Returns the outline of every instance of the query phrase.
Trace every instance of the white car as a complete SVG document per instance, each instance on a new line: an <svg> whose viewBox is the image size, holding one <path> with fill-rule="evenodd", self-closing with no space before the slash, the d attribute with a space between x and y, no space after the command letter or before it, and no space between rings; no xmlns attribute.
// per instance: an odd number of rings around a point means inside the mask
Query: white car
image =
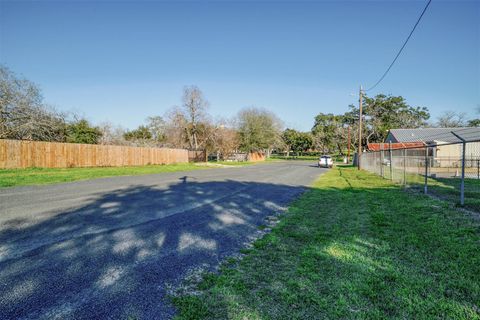
<svg viewBox="0 0 480 320"><path fill-rule="evenodd" d="M332 168L333 166L333 161L332 157L327 155L324 155L319 158L318 165L319 167Z"/></svg>

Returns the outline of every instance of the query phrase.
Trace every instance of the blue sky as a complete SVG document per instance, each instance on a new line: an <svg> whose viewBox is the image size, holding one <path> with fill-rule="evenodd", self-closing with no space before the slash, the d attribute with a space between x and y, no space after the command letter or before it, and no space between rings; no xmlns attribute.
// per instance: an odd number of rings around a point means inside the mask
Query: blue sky
<svg viewBox="0 0 480 320"><path fill-rule="evenodd" d="M277 113L289 127L304 130L311 128L314 116L320 112L344 113L350 103L357 103L358 85L372 86L388 66L418 17L427 1L261 1L197 1L193 2L139 1L66 1L44 2L22 1L12 2L0 0L0 62L15 72L37 83L41 87L46 101L60 109L80 112L94 123L109 121L133 129L151 115L161 115L173 105L179 104L183 86L194 84L200 87L210 102L210 114L229 118L244 106L264 107ZM446 1L434 0L405 50L385 80L369 94L383 93L404 96L411 105L428 107L434 119L445 110L463 111L474 117L474 110L480 103L480 1Z"/></svg>

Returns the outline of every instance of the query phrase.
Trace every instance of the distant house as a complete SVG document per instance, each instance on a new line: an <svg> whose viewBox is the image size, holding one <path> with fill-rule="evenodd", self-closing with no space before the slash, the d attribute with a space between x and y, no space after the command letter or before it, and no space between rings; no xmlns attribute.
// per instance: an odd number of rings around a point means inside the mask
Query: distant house
<svg viewBox="0 0 480 320"><path fill-rule="evenodd" d="M473 142L467 143L466 152L467 159L474 160L480 158L480 127L461 127L459 128L431 128L409 129L391 129L385 140L385 143L394 145L403 144L413 144L430 146L429 155L433 157L434 161L437 166L457 166L462 154L462 140L457 137L454 133L466 140ZM382 146L384 150L386 146Z"/></svg>

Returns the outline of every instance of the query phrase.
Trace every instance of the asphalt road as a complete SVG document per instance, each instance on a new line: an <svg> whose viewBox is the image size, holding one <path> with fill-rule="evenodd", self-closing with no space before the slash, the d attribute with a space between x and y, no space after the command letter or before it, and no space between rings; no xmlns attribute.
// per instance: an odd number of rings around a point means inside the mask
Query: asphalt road
<svg viewBox="0 0 480 320"><path fill-rule="evenodd" d="M175 312L167 297L167 288L179 286L184 278L199 268L212 270L226 257L236 254L238 250L259 236L259 226L265 225L266 218L284 210L290 201L299 195L325 170L314 167L314 163L290 161L235 168L226 168L139 176L107 178L46 186L0 189L0 319L95 319L99 318L120 319L169 319Z"/></svg>

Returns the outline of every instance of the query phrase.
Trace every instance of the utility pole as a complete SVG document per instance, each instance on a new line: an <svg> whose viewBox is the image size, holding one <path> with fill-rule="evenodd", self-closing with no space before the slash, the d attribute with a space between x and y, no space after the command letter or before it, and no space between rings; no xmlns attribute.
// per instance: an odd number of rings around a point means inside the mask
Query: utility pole
<svg viewBox="0 0 480 320"><path fill-rule="evenodd" d="M361 163L362 145L362 119L363 115L362 114L363 110L362 109L363 97L363 93L362 86L360 86L359 99L359 130L358 134L359 138L358 143L358 155L357 159L358 163L358 168L360 171L361 167Z"/></svg>

